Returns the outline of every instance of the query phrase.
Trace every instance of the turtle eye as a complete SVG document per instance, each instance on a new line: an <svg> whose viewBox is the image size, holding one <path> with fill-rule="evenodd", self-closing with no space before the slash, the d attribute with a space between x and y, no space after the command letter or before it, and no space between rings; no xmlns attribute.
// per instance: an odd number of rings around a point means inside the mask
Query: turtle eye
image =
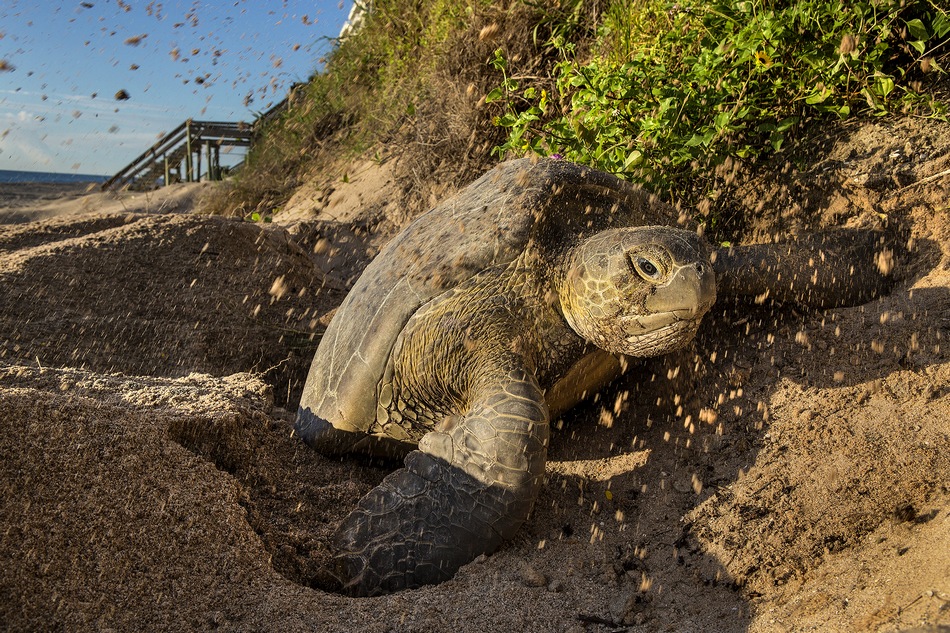
<svg viewBox="0 0 950 633"><path fill-rule="evenodd" d="M632 264L637 273L645 280L655 282L660 280L662 276L661 266L653 260L647 257L640 255L631 257Z"/></svg>

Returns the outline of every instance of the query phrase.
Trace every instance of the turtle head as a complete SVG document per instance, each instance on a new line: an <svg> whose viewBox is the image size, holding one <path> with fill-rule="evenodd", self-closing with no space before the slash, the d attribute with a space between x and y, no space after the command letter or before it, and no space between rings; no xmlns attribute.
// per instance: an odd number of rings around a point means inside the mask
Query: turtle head
<svg viewBox="0 0 950 633"><path fill-rule="evenodd" d="M569 254L558 291L562 312L572 329L585 339L610 353L646 357L660 355L682 347L694 338L702 317L712 306L716 297L715 277L710 261L710 249L696 233L669 227L631 227L603 231L582 242Z"/></svg>

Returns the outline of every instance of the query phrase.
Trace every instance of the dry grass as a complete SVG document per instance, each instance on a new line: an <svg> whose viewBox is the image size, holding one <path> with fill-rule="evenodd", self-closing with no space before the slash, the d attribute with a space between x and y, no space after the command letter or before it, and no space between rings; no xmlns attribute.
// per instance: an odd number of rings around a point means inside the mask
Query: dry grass
<svg viewBox="0 0 950 633"><path fill-rule="evenodd" d="M500 104L485 104L484 96L503 79L487 62L501 48L515 73L541 85L549 84L556 53L547 44L566 4L591 19L599 12L579 2L497 3L475 0L425 0L411 7L394 1L377 3L361 32L340 43L331 55L325 72L315 75L302 91L294 108L268 127L251 153L247 164L237 177L225 185L210 207L213 213L246 216L256 213L263 217L277 212L303 181L331 180L342 176L334 171L347 158L362 154L394 161L394 173L400 185L398 205L405 215L399 221L414 216L457 187L474 179L496 162L491 149L503 142L505 131L491 122L502 112Z"/></svg>

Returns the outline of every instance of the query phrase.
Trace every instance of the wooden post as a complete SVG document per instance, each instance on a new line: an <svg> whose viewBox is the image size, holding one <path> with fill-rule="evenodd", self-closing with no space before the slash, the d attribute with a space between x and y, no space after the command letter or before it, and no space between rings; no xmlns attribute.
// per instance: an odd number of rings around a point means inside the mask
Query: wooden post
<svg viewBox="0 0 950 633"><path fill-rule="evenodd" d="M214 173L213 152L210 140L205 142L208 167L208 176L206 180L211 181L215 180Z"/></svg>
<svg viewBox="0 0 950 633"><path fill-rule="evenodd" d="M191 119L186 121L186 143L185 166L185 182L192 182L193 175L192 162Z"/></svg>
<svg viewBox="0 0 950 633"><path fill-rule="evenodd" d="M201 149L200 142L195 152L195 173L194 182L200 182L201 174Z"/></svg>
<svg viewBox="0 0 950 633"><path fill-rule="evenodd" d="M164 186L168 186L170 183L170 171L169 158L167 152L164 156Z"/></svg>

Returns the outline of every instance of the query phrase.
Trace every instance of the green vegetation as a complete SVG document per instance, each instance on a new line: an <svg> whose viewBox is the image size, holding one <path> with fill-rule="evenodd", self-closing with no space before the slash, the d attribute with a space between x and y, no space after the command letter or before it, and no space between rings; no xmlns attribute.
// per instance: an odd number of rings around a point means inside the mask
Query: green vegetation
<svg viewBox="0 0 950 633"><path fill-rule="evenodd" d="M944 118L948 111L932 92L950 60L950 15L937 0L754 0L702 2L695 0L519 0L507 5L486 0L376 0L360 31L339 43L326 61L326 68L298 90L291 109L268 126L223 203L230 211L264 218L280 207L303 180L322 174L326 180L342 177L332 167L366 149L385 159L395 154L411 212L429 204L426 181L465 183L500 158L558 154L644 184L667 199L707 210L733 167L781 150L812 121L894 113Z"/></svg>
<svg viewBox="0 0 950 633"><path fill-rule="evenodd" d="M312 153L322 145L335 141L334 136L346 127L348 119L348 108L331 85L336 75L321 74L314 77L308 84L298 87L291 96L289 109L276 118L264 124L236 178L229 182L225 194L212 204L212 209L224 213L239 215L254 221L272 213L288 199L307 171Z"/></svg>
<svg viewBox="0 0 950 633"><path fill-rule="evenodd" d="M592 54L582 60L575 43L558 31L548 44L562 56L547 87L510 76L505 52L498 50L490 63L506 76L488 98L505 104L506 111L495 122L509 131L508 139L496 149L499 155L556 154L644 183L665 196L694 204L718 191L717 168L731 160L752 159L765 152L780 151L788 136L808 120L829 116L845 118L854 114L881 115L896 111L944 118L947 109L926 92L922 80L944 72L937 59L950 33L950 18L945 10L927 1L749 0L729 2L613 0L601 21Z"/></svg>
<svg viewBox="0 0 950 633"><path fill-rule="evenodd" d="M415 141L426 145L427 139L418 139L424 118L432 118L436 109L450 106L447 94L471 67L484 67L485 51L478 51L478 26L495 10L489 0L419 0L409 3L398 0L375 0L359 31L338 43L325 61L325 69L296 90L289 109L278 118L268 123L250 152L243 168L218 205L218 210L248 216L252 213L267 214L283 204L302 182L367 149L383 147L386 155L400 152ZM440 120L431 134L444 134L447 123ZM487 147L504 139L498 132Z"/></svg>

